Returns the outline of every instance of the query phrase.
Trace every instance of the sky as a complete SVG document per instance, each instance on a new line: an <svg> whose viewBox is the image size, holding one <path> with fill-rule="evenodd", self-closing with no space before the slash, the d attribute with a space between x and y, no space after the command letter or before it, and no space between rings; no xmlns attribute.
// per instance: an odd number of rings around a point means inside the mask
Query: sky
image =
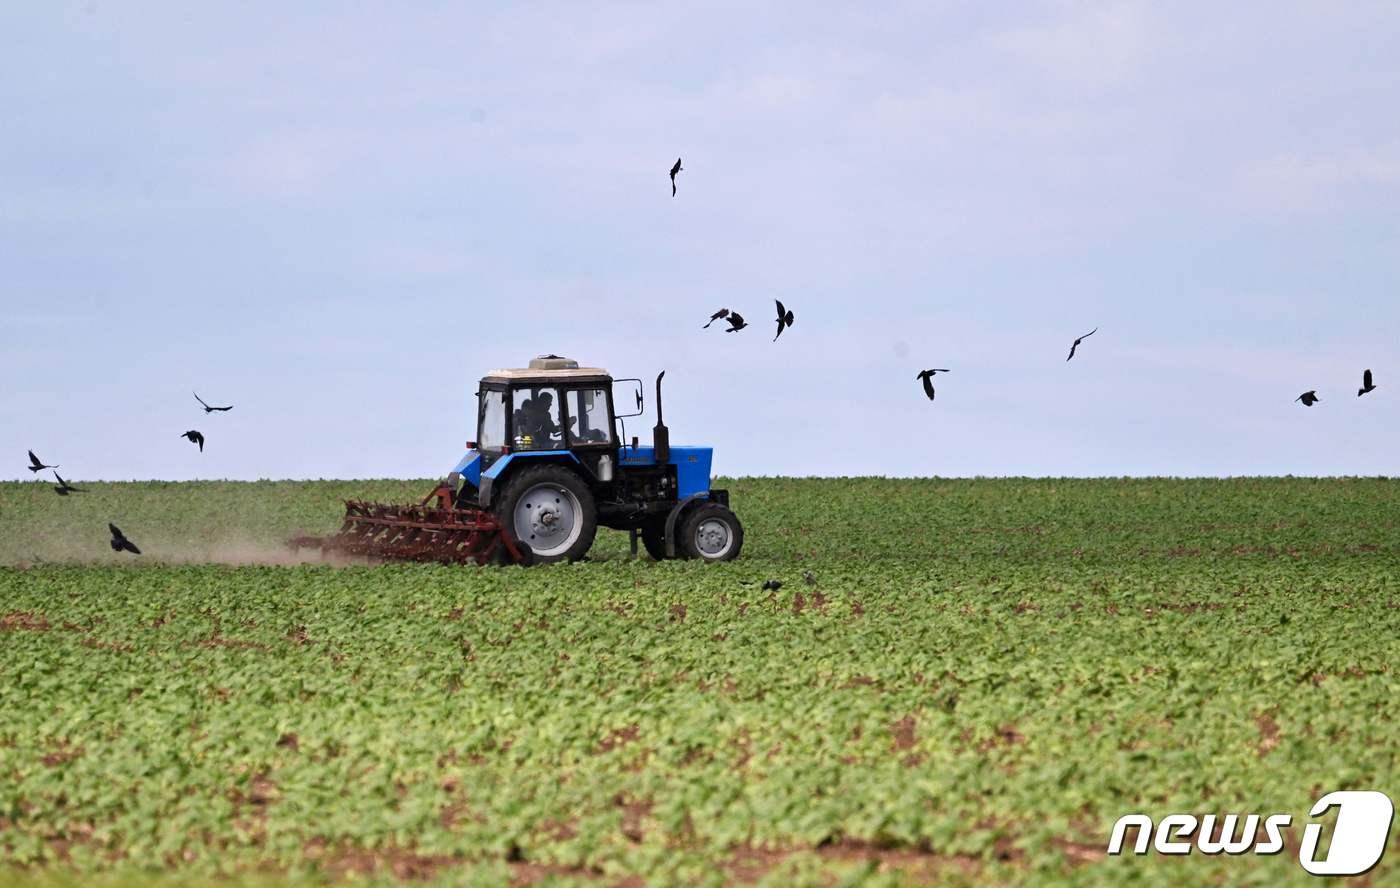
<svg viewBox="0 0 1400 888"><path fill-rule="evenodd" d="M7 9L0 35L0 351L0 478L23 478L30 447L71 480L442 477L474 436L476 379L549 352L647 380L665 369L665 414L673 442L714 446L716 474L822 476L1400 475L1400 5L1377 2L706 3L49 3ZM735 335L700 327L720 306L740 311L753 326ZM924 367L948 367L930 404L915 374ZM795 312L795 325L774 343L774 298ZM206 417L193 392L235 410ZM1359 400L1355 393L1368 366L1380 388ZM203 454L178 435L191 428L207 436ZM650 438L651 406L628 432ZM678 155L685 165L672 198L668 171ZM1322 400L1310 409L1293 400L1311 388ZM1069 363L1070 341L1097 326Z"/></svg>

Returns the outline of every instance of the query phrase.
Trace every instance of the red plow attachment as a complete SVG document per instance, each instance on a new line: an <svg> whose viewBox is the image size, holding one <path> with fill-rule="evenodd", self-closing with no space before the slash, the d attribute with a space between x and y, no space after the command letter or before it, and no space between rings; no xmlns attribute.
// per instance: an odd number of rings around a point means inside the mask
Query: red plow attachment
<svg viewBox="0 0 1400 888"><path fill-rule="evenodd" d="M325 553L365 558L374 561L394 560L451 563L531 564L532 553L528 546L515 540L509 529L498 522L492 513L479 509L454 507L452 487L444 485L435 489L419 504L399 505L347 500L344 523L337 533L328 537L296 537L288 542L294 552L304 548L316 548Z"/></svg>

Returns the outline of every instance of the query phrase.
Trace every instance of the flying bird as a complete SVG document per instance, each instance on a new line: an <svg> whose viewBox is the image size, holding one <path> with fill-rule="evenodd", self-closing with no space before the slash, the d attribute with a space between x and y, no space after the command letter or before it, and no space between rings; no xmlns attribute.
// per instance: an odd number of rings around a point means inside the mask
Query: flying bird
<svg viewBox="0 0 1400 888"><path fill-rule="evenodd" d="M951 372L947 369L941 368L936 368L932 369L926 369L917 374L916 379L922 380L923 388L927 397L931 402L935 397L935 390L931 381L931 377L940 372Z"/></svg>
<svg viewBox="0 0 1400 888"><path fill-rule="evenodd" d="M722 308L713 314L712 314L709 321L702 329L707 329L714 321L728 317L730 315L730 311L726 308Z"/></svg>
<svg viewBox="0 0 1400 888"><path fill-rule="evenodd" d="M681 158L678 158L670 171L670 176L673 192L673 197L676 196L676 186L675 179L677 174L683 170L681 163Z"/></svg>
<svg viewBox="0 0 1400 888"><path fill-rule="evenodd" d="M729 327L725 332L736 332L747 326L747 322L743 318L738 312L731 312L728 317Z"/></svg>
<svg viewBox="0 0 1400 888"><path fill-rule="evenodd" d="M206 414L214 412L225 412L233 409L233 405L222 407L212 407L206 403L194 392L196 399L203 407Z"/></svg>
<svg viewBox="0 0 1400 888"><path fill-rule="evenodd" d="M1303 402L1304 406L1309 407L1320 400L1316 395L1314 390L1308 390L1294 400Z"/></svg>
<svg viewBox="0 0 1400 888"><path fill-rule="evenodd" d="M60 465L47 465L42 463L31 449L28 453L31 465L28 467L30 471L36 473L41 470L47 468L56 468Z"/></svg>
<svg viewBox="0 0 1400 888"><path fill-rule="evenodd" d="M187 438L190 442L198 445L201 453L203 448L204 440L202 433L196 430L189 430L179 437Z"/></svg>
<svg viewBox="0 0 1400 888"><path fill-rule="evenodd" d="M117 552L127 551L137 555L141 554L140 550L137 546L124 536L121 530L113 524L109 523L109 527L112 537L110 541L110 545L113 550Z"/></svg>
<svg viewBox="0 0 1400 888"><path fill-rule="evenodd" d="M1373 383L1372 370L1366 369L1363 375L1363 385L1358 391L1358 397L1374 390L1376 387ZM31 458L33 456L31 452Z"/></svg>
<svg viewBox="0 0 1400 888"><path fill-rule="evenodd" d="M782 302L775 299L777 310L777 333L775 334L774 341L779 337L785 328L789 327L793 324L794 318L793 312L786 310Z"/></svg>
<svg viewBox="0 0 1400 888"><path fill-rule="evenodd" d="M58 475L55 470L54 474L59 483L53 488L58 495L65 496L72 492L85 492L87 491L72 486Z"/></svg>
<svg viewBox="0 0 1400 888"><path fill-rule="evenodd" d="M1075 339L1072 345L1068 356L1066 360L1068 361L1074 357L1075 351L1082 341L1095 333L1098 328L1094 328L1093 330Z"/></svg>

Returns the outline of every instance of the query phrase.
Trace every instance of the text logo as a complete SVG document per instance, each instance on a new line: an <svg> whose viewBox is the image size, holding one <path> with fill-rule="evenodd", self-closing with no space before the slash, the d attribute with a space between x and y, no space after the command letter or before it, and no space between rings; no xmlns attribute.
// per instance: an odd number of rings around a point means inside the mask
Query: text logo
<svg viewBox="0 0 1400 888"><path fill-rule="evenodd" d="M1132 853L1143 855L1151 848L1162 855L1185 855L1196 849L1207 855L1277 854L1285 848L1282 830L1292 823L1291 815L1218 815L1169 814L1156 823L1147 814L1128 814L1115 821L1107 849L1109 855L1121 855L1130 827L1137 830ZM1378 791L1334 791L1317 800L1308 814L1313 819L1333 808L1339 809L1326 856L1319 861L1317 854L1324 828L1321 823L1308 823L1304 829L1298 861L1307 872L1317 875L1359 875L1372 869L1383 857L1395 809L1388 795Z"/></svg>

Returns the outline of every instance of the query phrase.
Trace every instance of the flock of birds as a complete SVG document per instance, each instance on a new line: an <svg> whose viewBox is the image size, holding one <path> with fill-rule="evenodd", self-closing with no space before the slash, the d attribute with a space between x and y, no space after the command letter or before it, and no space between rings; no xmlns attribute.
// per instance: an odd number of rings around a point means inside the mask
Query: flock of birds
<svg viewBox="0 0 1400 888"><path fill-rule="evenodd" d="M85 493L85 489L74 487L59 475L56 470L62 464L46 464L30 449L28 455L31 464L27 467L34 474L46 469L52 470L57 483L52 489L60 496L67 496L72 493ZM111 534L110 547L117 552L124 551L140 555L141 551L134 543L129 540L115 524L108 523ZM188 430L180 436L197 445L202 454L205 437L199 430ZM217 412L226 412L233 409L233 405L217 407L207 404L194 392L195 398L203 408L206 415Z"/></svg>
<svg viewBox="0 0 1400 888"><path fill-rule="evenodd" d="M1358 389L1357 396L1359 397L1374 391L1377 387L1373 382L1373 376L1371 368L1363 371L1362 387ZM1310 390L1305 392L1295 399L1295 403L1301 401L1305 407L1309 407L1321 400L1316 394L1316 390Z"/></svg>
<svg viewBox="0 0 1400 888"><path fill-rule="evenodd" d="M727 320L729 327L723 332L732 333L746 328L748 324L741 314L726 308L721 308L712 314L702 329L709 328L716 320ZM925 396L932 402L935 398L936 392L931 378L938 373L951 372L945 368L931 368L922 370L914 377L921 382ZM787 309L780 300L775 300L777 311L777 330L773 342L788 328L792 326L794 318L793 312ZM1074 339L1071 345L1066 361L1072 360L1083 341L1098 332L1096 328ZM1363 374L1363 385L1358 391L1358 397L1375 390L1372 371L1367 368ZM1320 401L1315 390L1309 390L1294 400L1308 407ZM683 170L680 157L670 169L672 196L677 196L676 175Z"/></svg>
<svg viewBox="0 0 1400 888"><path fill-rule="evenodd" d="M721 308L711 316L708 322L701 329L707 329L717 320L726 319L730 326L724 331L728 333L737 332L749 326L747 322L739 312L725 308ZM781 301L775 299L777 311L777 331L772 341L776 341L783 331L793 325L794 315L792 311L785 308Z"/></svg>

